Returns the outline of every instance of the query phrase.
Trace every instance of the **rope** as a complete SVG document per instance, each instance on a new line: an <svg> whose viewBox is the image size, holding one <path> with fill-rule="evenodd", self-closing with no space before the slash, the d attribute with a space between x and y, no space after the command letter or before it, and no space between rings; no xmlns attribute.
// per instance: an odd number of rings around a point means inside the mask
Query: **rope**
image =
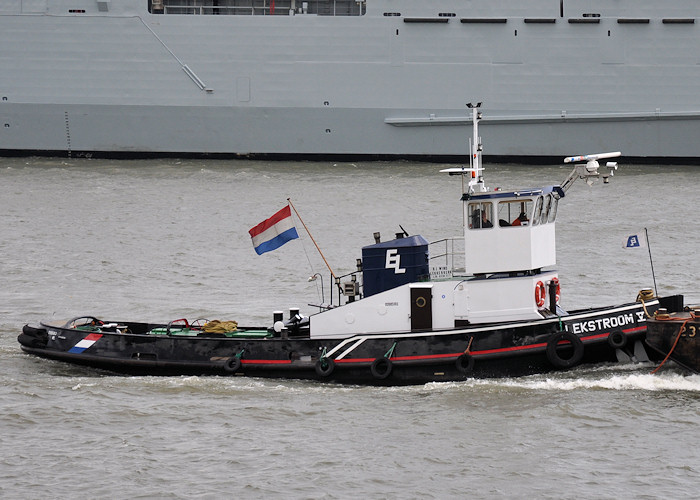
<svg viewBox="0 0 700 500"><path fill-rule="evenodd" d="M336 276L325 257L322 252L320 248L311 234L308 228L293 204L290 198L287 198L289 205L294 211L297 217L302 224L304 228L309 236L330 272L335 280Z"/></svg>
<svg viewBox="0 0 700 500"><path fill-rule="evenodd" d="M227 333L232 332L237 330L237 325L238 325L236 321L227 321L213 320L203 325L202 330L206 333Z"/></svg>
<svg viewBox="0 0 700 500"><path fill-rule="evenodd" d="M330 272L334 279L335 275L333 272L316 242L296 209L292 203L290 198L287 198L289 205L293 210L295 214L305 229L310 239L315 246ZM317 274L317 273L309 255L305 242L305 238L300 237L300 241L312 275ZM319 303L323 303L324 299L322 292L323 285L321 282L321 289L317 283L316 286L317 292L319 299ZM332 300L332 284L330 285L331 295L331 302Z"/></svg>
<svg viewBox="0 0 700 500"><path fill-rule="evenodd" d="M645 313L647 318L653 318L648 312L646 307L645 300L648 301L654 299L655 297L653 290L649 289L642 289L638 294L636 300L637 302L641 302Z"/></svg>
<svg viewBox="0 0 700 500"><path fill-rule="evenodd" d="M386 358L391 358L392 355L397 344L397 342L394 342L394 343L387 353L383 356Z"/></svg>
<svg viewBox="0 0 700 500"><path fill-rule="evenodd" d="M316 273L314 266L311 261L308 250L307 251L307 246L305 243L306 238L302 237L303 233L299 234L299 239L302 245L302 247L310 269L312 274ZM302 222L300 218L299 220L303 225L303 220ZM318 292L318 284L317 286L317 294ZM296 214L296 209L295 212Z"/></svg>
<svg viewBox="0 0 700 500"><path fill-rule="evenodd" d="M307 261L311 270L311 273L315 274L316 272L314 266L311 261L305 243L304 244L305 238L300 238L300 240L302 244L302 248L304 252L307 259ZM318 285L317 287L317 292L318 290Z"/></svg>
<svg viewBox="0 0 700 500"><path fill-rule="evenodd" d="M464 352L466 354L467 354L471 351L470 350L472 343L474 337L473 336L469 338L469 342L467 348Z"/></svg>
<svg viewBox="0 0 700 500"><path fill-rule="evenodd" d="M670 350L664 359L650 374L655 374L666 362L669 358L674 350L681 336L685 331L685 327L688 322L696 316L692 313L690 318L685 319L679 330L678 334ZM677 320L675 321L683 320L683 318L673 318L668 315L660 315L656 318L663 321L670 321Z"/></svg>

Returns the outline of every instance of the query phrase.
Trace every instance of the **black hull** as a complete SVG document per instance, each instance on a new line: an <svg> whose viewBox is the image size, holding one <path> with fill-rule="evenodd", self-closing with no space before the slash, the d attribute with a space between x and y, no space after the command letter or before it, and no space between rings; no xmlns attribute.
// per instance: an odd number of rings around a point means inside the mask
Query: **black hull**
<svg viewBox="0 0 700 500"><path fill-rule="evenodd" d="M92 331L46 324L36 328L26 326L19 338L23 351L40 357L132 375L227 375L314 380L348 384L403 385L493 377L513 377L566 369L586 363L614 362L621 358L634 359L635 344L642 340L646 332L646 315L640 303L573 312L566 317L535 321L469 326L443 331L424 331L363 335L342 339L330 339L301 337L247 337L245 328L238 337L155 334L149 332L166 325L118 322L128 329L126 334L97 327ZM652 313L658 306L658 301L647 303L647 312Z"/></svg>
<svg viewBox="0 0 700 500"><path fill-rule="evenodd" d="M310 380L346 384L394 386L424 384L430 382L462 381L471 378L490 378L515 377L567 369L552 365L544 352L518 357L474 361L473 369L465 362L464 367L458 368L458 357L450 357L440 361L391 361L391 369L385 368L376 376L372 369L373 362L356 362L351 364L336 364L328 377L316 373L316 362L297 362L286 365L270 365L251 363L243 363L241 368L234 373L230 373L224 368L211 363L148 361L130 362L131 360L113 359L109 360L99 357L79 357L44 349L22 347L25 352L46 358L131 376L229 375L268 378ZM593 352L587 352L583 359L571 368L580 364L614 362L618 359L608 346L589 346Z"/></svg>
<svg viewBox="0 0 700 500"><path fill-rule="evenodd" d="M663 315L649 320L647 335L645 340L647 345L666 359L670 359L687 370L700 374L700 315L696 312L683 312L675 314Z"/></svg>
<svg viewBox="0 0 700 500"><path fill-rule="evenodd" d="M110 358L94 355L77 355L45 348L22 347L23 351L40 357L108 371L125 375L175 376L180 375L230 375L268 378L312 380L348 384L377 385L406 385L465 380L471 378L488 378L515 377L568 369L584 364L591 364L617 361L615 349L610 347L607 340L583 342L583 357L569 366L555 365L547 355L547 344L522 355L503 355L495 357L472 356L471 361L461 361L461 354L431 359L401 360L391 359L391 368L384 368L377 374L373 369L373 365L378 358L334 364L333 371L328 375L319 374L316 369L317 360L273 363L242 360L240 368L233 372L225 368L224 362L162 361ZM572 354L573 349L562 344L557 350L562 360L567 361ZM632 342L641 340L641 336L629 337L629 346L623 349L629 357L633 356Z"/></svg>

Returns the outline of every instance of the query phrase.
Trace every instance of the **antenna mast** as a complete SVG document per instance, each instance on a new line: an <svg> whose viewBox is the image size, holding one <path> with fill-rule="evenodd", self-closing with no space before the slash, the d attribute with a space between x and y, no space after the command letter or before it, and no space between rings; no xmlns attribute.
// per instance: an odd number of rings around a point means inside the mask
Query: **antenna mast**
<svg viewBox="0 0 700 500"><path fill-rule="evenodd" d="M469 188L469 193L480 192L488 191L484 184L483 177L482 155L483 147L478 132L478 122L482 119L482 115L480 109L482 102L474 104L470 102L466 105L472 112L473 136L470 142L470 165L471 177L468 184Z"/></svg>

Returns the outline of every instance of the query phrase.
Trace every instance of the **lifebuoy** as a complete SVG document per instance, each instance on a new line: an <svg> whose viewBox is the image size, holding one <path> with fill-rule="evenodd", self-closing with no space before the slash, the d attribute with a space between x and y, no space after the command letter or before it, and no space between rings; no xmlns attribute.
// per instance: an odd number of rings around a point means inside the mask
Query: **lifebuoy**
<svg viewBox="0 0 700 500"><path fill-rule="evenodd" d="M556 285L555 293L556 303L560 303L561 291L560 283L557 277L555 277L550 281Z"/></svg>
<svg viewBox="0 0 700 500"><path fill-rule="evenodd" d="M607 339L609 346L615 349L619 349L625 347L627 343L627 338L625 334L620 330L615 330L608 335Z"/></svg>
<svg viewBox="0 0 700 500"><path fill-rule="evenodd" d="M544 283L541 281L537 281L535 288L535 300L537 307L543 307L545 303L545 298L546 292Z"/></svg>
<svg viewBox="0 0 700 500"><path fill-rule="evenodd" d="M373 376L377 379L382 380L387 378L391 373L393 366L393 364L389 358L381 357L374 360L371 365L371 372Z"/></svg>
<svg viewBox="0 0 700 500"><path fill-rule="evenodd" d="M236 356L231 356L224 364L224 370L229 373L236 373L240 369L241 365L241 361L240 357Z"/></svg>
<svg viewBox="0 0 700 500"><path fill-rule="evenodd" d="M584 352L584 345L580 338L574 334L566 331L562 331L555 334L548 340L547 344L546 353L547 357L551 364L558 368L569 368L577 365L582 360ZM558 344L563 341L568 341L573 349L573 352L569 358L562 357L558 351Z"/></svg>
<svg viewBox="0 0 700 500"><path fill-rule="evenodd" d="M467 353L463 353L456 359L455 364L456 368L460 373L465 375L471 373L473 369L474 365L474 359L471 355Z"/></svg>
<svg viewBox="0 0 700 500"><path fill-rule="evenodd" d="M334 360L330 358L325 357L318 360L315 365L315 370L318 375L322 377L326 377L330 376L333 372L335 368L335 364Z"/></svg>

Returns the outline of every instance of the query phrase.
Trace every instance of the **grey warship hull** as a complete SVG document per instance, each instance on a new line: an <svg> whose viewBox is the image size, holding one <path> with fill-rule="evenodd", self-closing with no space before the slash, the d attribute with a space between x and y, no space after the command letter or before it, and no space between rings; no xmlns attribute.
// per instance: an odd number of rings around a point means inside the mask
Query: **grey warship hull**
<svg viewBox="0 0 700 500"><path fill-rule="evenodd" d="M483 122L490 156L524 160L578 153L584 150L621 149L627 158L679 162L700 160L700 46L699 5L689 0L647 1L506 0L497 2L452 0L430 2L383 0L352 1L174 0L11 0L0 5L0 154L133 155L223 154L228 155L424 157L455 158L466 155L464 140L471 128L464 103L475 99L489 104Z"/></svg>

